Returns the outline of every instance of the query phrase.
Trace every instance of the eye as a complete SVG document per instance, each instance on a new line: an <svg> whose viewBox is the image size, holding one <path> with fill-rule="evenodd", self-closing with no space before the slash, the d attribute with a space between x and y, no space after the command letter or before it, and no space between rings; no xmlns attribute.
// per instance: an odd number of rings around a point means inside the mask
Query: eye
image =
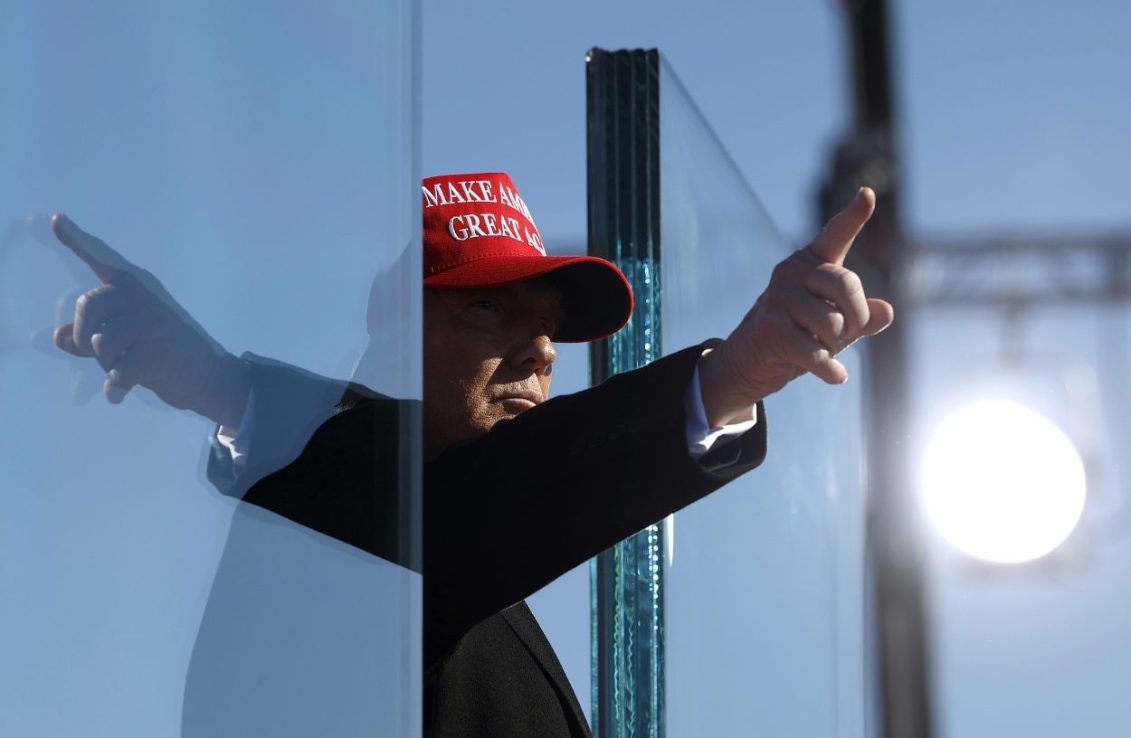
<svg viewBox="0 0 1131 738"><path fill-rule="evenodd" d="M470 306L471 309L485 311L494 313L498 313L502 312L502 308L495 300L488 298L482 298L474 301Z"/></svg>
<svg viewBox="0 0 1131 738"><path fill-rule="evenodd" d="M553 340L557 332L560 322L561 321L549 318L542 318L541 321L542 326L547 335Z"/></svg>

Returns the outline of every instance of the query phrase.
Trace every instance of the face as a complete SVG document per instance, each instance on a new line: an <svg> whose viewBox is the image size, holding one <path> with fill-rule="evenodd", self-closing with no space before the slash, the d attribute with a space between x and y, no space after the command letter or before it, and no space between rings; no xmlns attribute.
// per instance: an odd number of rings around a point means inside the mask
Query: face
<svg viewBox="0 0 1131 738"><path fill-rule="evenodd" d="M563 316L561 295L543 283L536 280L501 287L474 289L424 289L424 457L433 458L455 442L474 439L487 432L500 420L512 418L548 398L555 350L551 341Z"/></svg>

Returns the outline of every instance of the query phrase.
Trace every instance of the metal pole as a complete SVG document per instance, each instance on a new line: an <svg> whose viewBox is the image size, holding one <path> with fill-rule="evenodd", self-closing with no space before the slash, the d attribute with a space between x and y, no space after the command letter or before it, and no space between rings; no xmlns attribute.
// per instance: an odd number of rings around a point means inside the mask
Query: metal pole
<svg viewBox="0 0 1131 738"><path fill-rule="evenodd" d="M871 292L889 298L898 309L893 327L864 343L867 368L865 380L868 517L867 532L876 679L878 686L878 734L891 738L929 738L932 733L929 643L927 631L923 566L914 493L908 463L909 402L907 341L908 322L897 314L907 302L902 277L904 243L899 204L899 173L896 163L895 119L886 0L862 0L847 3L846 16L853 75L854 129L836 149L831 179L819 195L822 222L846 204L859 186L870 185L878 195L877 213L862 233L847 265L859 273Z"/></svg>

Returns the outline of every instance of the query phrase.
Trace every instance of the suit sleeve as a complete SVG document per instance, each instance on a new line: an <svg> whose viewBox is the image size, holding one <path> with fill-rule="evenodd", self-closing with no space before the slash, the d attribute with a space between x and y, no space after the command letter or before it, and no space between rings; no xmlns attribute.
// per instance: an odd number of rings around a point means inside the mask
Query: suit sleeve
<svg viewBox="0 0 1131 738"><path fill-rule="evenodd" d="M213 432L207 468L208 480L223 493L240 499L256 481L290 463L297 457L322 423L332 416L335 406L346 391L347 383L331 380L284 363L247 353L241 357L250 367L252 390L256 397L254 417L249 420L255 431L246 466L238 470L232 462L231 453L217 441Z"/></svg>
<svg viewBox="0 0 1131 738"><path fill-rule="evenodd" d="M683 396L703 348L698 346L673 354L639 370L619 375L592 389L556 398L500 424L479 440L451 450L425 466L424 545L426 662L442 653L475 623L531 594L566 571L613 544L711 492L758 465L765 456L766 422L759 404L757 426L738 440L711 451L710 457L733 456L734 464L713 472L691 457L686 444Z"/></svg>
<svg viewBox="0 0 1131 738"><path fill-rule="evenodd" d="M359 385L330 380L286 364L246 355L252 366L252 387L256 395L253 439L245 468L236 470L229 451L213 439L207 473L210 480L221 492L264 508L304 526L408 568L420 571L419 455L420 403L384 397Z"/></svg>

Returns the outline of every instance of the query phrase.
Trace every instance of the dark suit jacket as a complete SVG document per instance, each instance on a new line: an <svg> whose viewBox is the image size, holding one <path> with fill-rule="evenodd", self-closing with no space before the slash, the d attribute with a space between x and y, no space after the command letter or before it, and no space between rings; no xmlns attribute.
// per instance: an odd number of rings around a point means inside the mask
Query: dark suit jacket
<svg viewBox="0 0 1131 738"><path fill-rule="evenodd" d="M223 490L382 557L424 572L424 723L427 736L585 736L590 732L561 667L523 599L566 571L609 546L707 494L760 463L765 453L766 424L759 405L759 425L739 440L711 452L712 459L734 462L722 472L711 472L687 454L683 396L703 347L683 351L579 393L558 397L498 425L482 438L452 448L423 466L423 562L414 559L415 541L405 541L406 506L411 506L411 479L400 462L414 457L401 441L419 414L419 405L353 391L350 407L321 424L299 455L303 429L270 440L260 437L260 422L279 423L275 401L319 405L337 390L276 365L256 367L255 445L273 448L252 451L253 465L238 477L225 470L222 454L215 457L211 475ZM294 457L293 461L244 490L238 479L249 479Z"/></svg>

